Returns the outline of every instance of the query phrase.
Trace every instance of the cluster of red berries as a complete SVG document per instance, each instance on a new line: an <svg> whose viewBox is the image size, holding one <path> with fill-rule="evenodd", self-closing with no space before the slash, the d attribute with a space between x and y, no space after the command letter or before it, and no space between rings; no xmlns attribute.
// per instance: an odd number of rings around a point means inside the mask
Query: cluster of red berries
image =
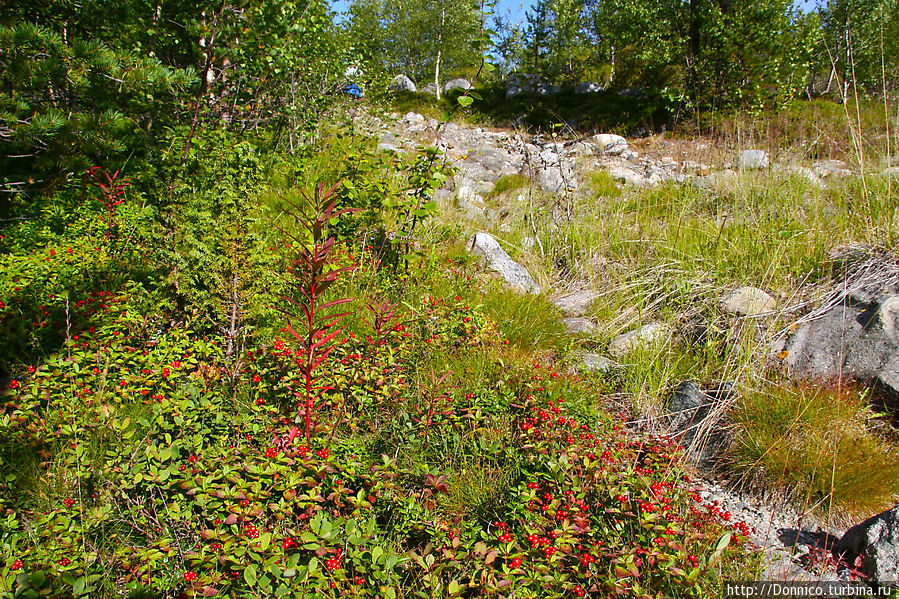
<svg viewBox="0 0 899 599"><path fill-rule="evenodd" d="M24 567L24 563L19 558L12 563L11 570L15 571L16 570L22 569Z"/></svg>
<svg viewBox="0 0 899 599"><path fill-rule="evenodd" d="M71 498L68 498L63 501L63 503L67 508L71 508L75 505L75 500Z"/></svg>
<svg viewBox="0 0 899 599"><path fill-rule="evenodd" d="M291 538L285 538L282 543L282 547L284 550L288 550L297 546L296 542Z"/></svg>
<svg viewBox="0 0 899 599"><path fill-rule="evenodd" d="M585 592L583 588L579 585L574 586L574 592L577 597L584 597L586 593Z"/></svg>
<svg viewBox="0 0 899 599"><path fill-rule="evenodd" d="M551 541L549 538L540 536L536 533L532 533L526 538L531 545L531 549L538 548L542 545L550 546Z"/></svg>
<svg viewBox="0 0 899 599"><path fill-rule="evenodd" d="M184 574L184 578L186 582L191 582L195 581L198 577L198 575L193 571L189 571Z"/></svg>
<svg viewBox="0 0 899 599"><path fill-rule="evenodd" d="M254 539L259 537L259 532L256 526L252 524L248 524L245 528L245 532L248 538Z"/></svg>
<svg viewBox="0 0 899 599"><path fill-rule="evenodd" d="M265 457L271 459L275 458L278 454L277 450L273 447L269 447L266 451L265 453Z"/></svg>
<svg viewBox="0 0 899 599"><path fill-rule="evenodd" d="M698 567L698 559L696 555L692 554L689 554L687 559L688 559L693 567Z"/></svg>
<svg viewBox="0 0 899 599"><path fill-rule="evenodd" d="M59 560L58 559L57 564L60 566L65 567L71 564L71 560L67 558L63 558Z"/></svg>
<svg viewBox="0 0 899 599"><path fill-rule="evenodd" d="M581 566L586 568L591 564L596 562L596 558L592 555L585 552L580 556L579 561Z"/></svg>
<svg viewBox="0 0 899 599"><path fill-rule="evenodd" d="M361 585L365 584L365 579L361 576L356 575L353 580L356 585Z"/></svg>
<svg viewBox="0 0 899 599"><path fill-rule="evenodd" d="M329 456L329 450L327 449L322 449L315 452L318 457L322 459L327 459Z"/></svg>
<svg viewBox="0 0 899 599"><path fill-rule="evenodd" d="M341 554L339 549L338 553L334 556L326 560L325 564L328 570L332 571L337 570L341 568Z"/></svg>

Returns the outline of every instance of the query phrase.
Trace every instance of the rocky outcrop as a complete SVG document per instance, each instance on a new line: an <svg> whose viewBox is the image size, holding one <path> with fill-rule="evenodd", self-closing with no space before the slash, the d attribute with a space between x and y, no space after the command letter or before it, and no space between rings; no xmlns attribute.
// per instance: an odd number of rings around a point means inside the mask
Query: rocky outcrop
<svg viewBox="0 0 899 599"><path fill-rule="evenodd" d="M506 98L510 98L520 94L531 95L554 95L561 92L561 88L547 81L538 75L526 74L514 74L509 77L507 81Z"/></svg>
<svg viewBox="0 0 899 599"><path fill-rule="evenodd" d="M775 347L782 362L796 377L831 380L851 378L876 385L899 399L899 293L899 263L884 255L875 255L865 259L853 258L850 251L848 261L838 266L849 271L837 284L821 308L797 322L791 327L794 332L781 347Z"/></svg>
<svg viewBox="0 0 899 599"><path fill-rule="evenodd" d="M527 269L516 262L505 252L494 237L485 233L475 233L471 238L468 245L470 253L483 257L486 266L500 275L505 282L513 289L520 292L536 294L540 293L540 288Z"/></svg>

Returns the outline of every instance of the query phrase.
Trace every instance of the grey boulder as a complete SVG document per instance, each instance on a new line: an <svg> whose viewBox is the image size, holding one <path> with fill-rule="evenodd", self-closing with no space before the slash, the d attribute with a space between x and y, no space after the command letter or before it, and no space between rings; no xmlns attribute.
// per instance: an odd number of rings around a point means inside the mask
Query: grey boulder
<svg viewBox="0 0 899 599"><path fill-rule="evenodd" d="M486 233L475 233L469 241L469 253L483 257L488 268L498 273L514 290L525 293L540 294L540 288L526 268L514 261L502 248L494 237Z"/></svg>
<svg viewBox="0 0 899 599"><path fill-rule="evenodd" d="M609 346L609 353L614 357L621 357L637 349L655 346L667 340L670 334L670 329L665 325L661 323L649 323L631 331L622 334L613 339Z"/></svg>
<svg viewBox="0 0 899 599"><path fill-rule="evenodd" d="M448 92L455 89L460 89L464 91L471 89L473 87L471 83L467 80L463 78L458 78L450 81L445 84L443 88L445 92Z"/></svg>
<svg viewBox="0 0 899 599"><path fill-rule="evenodd" d="M414 82L405 75L401 74L393 78L388 87L388 91L393 91L395 92L400 91L417 92L417 88Z"/></svg>
<svg viewBox="0 0 899 599"><path fill-rule="evenodd" d="M861 523L850 528L835 545L834 552L842 555L851 564L861 555L861 571L869 577L869 581L888 586L895 587L899 578L899 506L898 506L870 518Z"/></svg>

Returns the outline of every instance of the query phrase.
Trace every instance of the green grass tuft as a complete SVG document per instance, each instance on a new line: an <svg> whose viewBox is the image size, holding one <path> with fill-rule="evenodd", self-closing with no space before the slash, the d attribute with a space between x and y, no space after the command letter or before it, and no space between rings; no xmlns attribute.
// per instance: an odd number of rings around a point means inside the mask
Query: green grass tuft
<svg viewBox="0 0 899 599"><path fill-rule="evenodd" d="M850 387L822 387L817 384L793 384L783 387L769 384L747 394L739 401L734 418L740 430L731 452L732 465L737 471L754 478L765 486L782 489L801 502L803 508L820 514L840 514L852 520L867 517L893 504L895 495L899 492L899 456L894 445L872 430L871 425L876 420L865 395Z"/></svg>

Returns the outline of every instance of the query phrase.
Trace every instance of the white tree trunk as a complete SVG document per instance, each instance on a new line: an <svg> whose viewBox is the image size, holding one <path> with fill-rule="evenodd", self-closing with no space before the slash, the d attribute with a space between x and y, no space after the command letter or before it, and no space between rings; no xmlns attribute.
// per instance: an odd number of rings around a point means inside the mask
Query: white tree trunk
<svg viewBox="0 0 899 599"><path fill-rule="evenodd" d="M436 98L439 102L441 98L440 71L442 55L442 42L445 25L446 10L444 5L441 9L441 20L437 43L437 52L435 68L435 77L434 79Z"/></svg>

